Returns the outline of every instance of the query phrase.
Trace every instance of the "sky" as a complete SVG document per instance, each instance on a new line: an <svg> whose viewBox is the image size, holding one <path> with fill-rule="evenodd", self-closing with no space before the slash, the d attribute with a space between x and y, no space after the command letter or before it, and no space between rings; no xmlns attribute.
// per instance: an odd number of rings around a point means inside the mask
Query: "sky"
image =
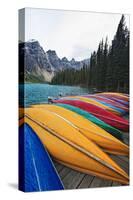
<svg viewBox="0 0 133 200"><path fill-rule="evenodd" d="M109 45L116 32L118 24L121 18L121 14L110 14L104 13L88 12L70 11L56 10L40 9L36 9L26 8L25 13L25 41L33 39L38 40L41 46L43 47L44 51L50 50L55 50L59 58L66 57L70 60L73 58L76 60L82 60L90 57L91 53L95 50L97 50L98 45L102 38L105 40L107 35L108 37ZM129 16L125 15L126 20L126 24L129 28ZM20 36L20 40L23 40L21 32L22 33L21 29L24 27L20 25Z"/></svg>

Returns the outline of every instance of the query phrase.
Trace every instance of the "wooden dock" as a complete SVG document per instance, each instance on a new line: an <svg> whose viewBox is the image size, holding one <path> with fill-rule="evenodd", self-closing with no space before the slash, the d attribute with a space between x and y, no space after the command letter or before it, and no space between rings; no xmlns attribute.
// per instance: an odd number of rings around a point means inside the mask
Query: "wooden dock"
<svg viewBox="0 0 133 200"><path fill-rule="evenodd" d="M54 161L55 166L64 185L65 189L72 189L89 188L104 187L117 186L121 186L122 184L109 180L104 179L94 176L89 175L82 173L79 172L71 169L71 168L66 167ZM129 174L129 158L125 156L118 156L110 155L113 160L128 174ZM124 142L127 144L129 144L129 135L128 133L124 133Z"/></svg>

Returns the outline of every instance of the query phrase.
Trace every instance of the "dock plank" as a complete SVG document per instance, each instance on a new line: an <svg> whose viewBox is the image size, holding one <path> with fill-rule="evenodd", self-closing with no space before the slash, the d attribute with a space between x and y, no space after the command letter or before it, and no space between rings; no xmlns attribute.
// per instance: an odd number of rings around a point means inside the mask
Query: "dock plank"
<svg viewBox="0 0 133 200"><path fill-rule="evenodd" d="M54 162L54 164L58 172L59 173L64 167L64 166L56 162Z"/></svg>
<svg viewBox="0 0 133 200"><path fill-rule="evenodd" d="M111 186L113 181L104 179L103 180L101 183L100 187L107 187Z"/></svg>
<svg viewBox="0 0 133 200"><path fill-rule="evenodd" d="M112 186L122 186L122 184L114 181L112 182Z"/></svg>
<svg viewBox="0 0 133 200"><path fill-rule="evenodd" d="M119 157L112 155L109 156L123 169L128 175L129 171L129 163L124 161L125 160L121 160Z"/></svg>
<svg viewBox="0 0 133 200"><path fill-rule="evenodd" d="M101 185L103 180L100 178L95 176L93 180L90 185L90 189L91 188L101 187L99 186Z"/></svg>
<svg viewBox="0 0 133 200"><path fill-rule="evenodd" d="M127 162L129 162L129 157L128 156L124 156L118 155L120 156L116 156L122 159L120 160L123 160Z"/></svg>
<svg viewBox="0 0 133 200"><path fill-rule="evenodd" d="M129 137L129 133L123 133L123 140L125 144L129 145L129 139L130 141Z"/></svg>
<svg viewBox="0 0 133 200"><path fill-rule="evenodd" d="M82 180L85 175L85 174L78 172L74 170L71 170L62 180L64 184L66 189L72 189L70 188L76 189L79 184Z"/></svg>
<svg viewBox="0 0 133 200"><path fill-rule="evenodd" d="M94 177L94 176L89 175L85 175L78 187L79 188L89 188L92 181L93 181Z"/></svg>
<svg viewBox="0 0 133 200"><path fill-rule="evenodd" d="M67 167L63 166L63 168L59 173L60 176L63 181L64 177L73 169L71 169Z"/></svg>

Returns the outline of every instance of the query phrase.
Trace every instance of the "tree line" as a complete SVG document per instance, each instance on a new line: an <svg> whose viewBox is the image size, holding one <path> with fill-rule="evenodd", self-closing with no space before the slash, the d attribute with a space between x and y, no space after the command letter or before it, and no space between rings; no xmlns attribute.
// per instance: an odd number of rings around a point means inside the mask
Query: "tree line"
<svg viewBox="0 0 133 200"><path fill-rule="evenodd" d="M94 51L91 55L90 59L90 63L89 65L85 65L84 63L83 67L79 70L71 69L67 69L57 73L52 80L52 84L76 85L80 85L86 87L95 89L99 91L112 91L125 92L129 92L129 36L130 34L128 29L125 23L125 18L123 14L118 25L116 33L112 41L111 45L108 45L108 39L100 41L97 51Z"/></svg>
<svg viewBox="0 0 133 200"><path fill-rule="evenodd" d="M74 85L87 86L88 88L88 84L89 76L88 78L89 72L89 67L87 65L83 65L83 66L80 70L72 69L69 68L60 72L59 72L53 77L52 82L54 84L72 85Z"/></svg>

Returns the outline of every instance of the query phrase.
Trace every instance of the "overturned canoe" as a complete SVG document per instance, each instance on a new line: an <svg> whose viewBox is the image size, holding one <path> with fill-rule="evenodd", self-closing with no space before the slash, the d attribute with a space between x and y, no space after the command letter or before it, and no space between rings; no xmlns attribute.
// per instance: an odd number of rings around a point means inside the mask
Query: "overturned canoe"
<svg viewBox="0 0 133 200"><path fill-rule="evenodd" d="M125 111L125 112L129 112L129 109L125 106L120 103L117 102L113 100L109 99L108 98L96 95L85 95L85 97L90 98L91 97L99 100L103 102L111 104L111 105L121 109Z"/></svg>
<svg viewBox="0 0 133 200"><path fill-rule="evenodd" d="M111 95L103 94L99 93L101 94L96 94L96 95L108 98L109 99L114 100L114 101L122 104L123 105L128 107L129 106L129 102L117 97L118 96Z"/></svg>
<svg viewBox="0 0 133 200"><path fill-rule="evenodd" d="M61 106L67 109L77 113L78 114L82 116L88 120L94 123L105 130L106 131L110 133L115 137L121 140L123 140L123 135L121 131L111 126L98 118L88 112L86 112L86 111L74 106L72 106L68 104L62 104L60 103L55 105Z"/></svg>
<svg viewBox="0 0 133 200"><path fill-rule="evenodd" d="M111 98L113 100L122 104L125 106L129 107L129 102L125 101L121 99L119 99L115 97L108 97Z"/></svg>
<svg viewBox="0 0 133 200"><path fill-rule="evenodd" d="M36 107L34 107L38 113L42 113L42 109L44 112L43 117L44 115L46 119L48 119L46 110L47 110L51 113L48 114L51 114L51 119L52 121L52 116L62 127L63 121L70 125L69 130L70 128L70 132L72 132L71 128L73 127L78 131L89 139L91 140L104 149L104 151L115 154L126 155L128 155L129 151L128 146L123 143L111 135L101 128L90 121L87 120L81 116L76 113L62 107L61 107L54 105L39 105ZM48 126L55 130L55 127L51 124ZM45 120L45 125L47 120L42 119L43 123ZM41 116L40 115L39 120L41 120ZM62 129L64 128L63 126ZM40 111L39 109L40 107Z"/></svg>
<svg viewBox="0 0 133 200"><path fill-rule="evenodd" d="M122 94L123 93L110 92L104 92L99 94L103 94L109 96L113 96L117 98L128 102L129 101L129 97Z"/></svg>
<svg viewBox="0 0 133 200"><path fill-rule="evenodd" d="M84 102L92 104L104 109L113 113L116 114L120 115L119 111L116 110L106 105L102 104L102 103L97 101L97 100L91 98L87 98L82 96L75 96L71 97L71 99L76 98L78 100L80 100Z"/></svg>
<svg viewBox="0 0 133 200"><path fill-rule="evenodd" d="M129 129L129 122L121 117L113 114L114 113L109 112L106 110L99 107L95 105L91 104L78 100L72 100L58 99L60 100L55 100L52 102L58 103L62 103L72 105L80 108L92 114L102 120L106 123L110 125L123 131L128 131Z"/></svg>
<svg viewBox="0 0 133 200"><path fill-rule="evenodd" d="M98 99L92 98L93 99L94 99L98 102L104 105L109 107L110 108L111 108L116 111L117 116L118 115L122 115L122 116L126 114L126 111L124 109L120 108L119 108L116 106L109 104L111 103L104 102Z"/></svg>
<svg viewBox="0 0 133 200"><path fill-rule="evenodd" d="M20 127L19 132L19 189L26 192L43 191L56 190L60 190L64 188L62 183L58 175L50 157L48 153L45 148L36 134L28 124L24 124Z"/></svg>
<svg viewBox="0 0 133 200"><path fill-rule="evenodd" d="M44 116L44 111L42 111L37 114L36 109L32 108L32 110L27 110L26 113L25 121L30 125L39 137L42 142L46 147L51 155L57 160L65 165L82 172L89 174L98 176L104 178L120 182L124 184L128 184L128 180L129 180L128 176L113 160L96 145L85 137L75 129L73 128L70 129L70 125L67 125L60 123L61 126L57 125L58 120L53 119L55 120L54 127L49 128L50 123L54 124L53 123L53 120L47 124L46 125L44 121L42 121L45 117ZM38 117L40 117L41 113L41 123ZM55 131L55 127L59 128L57 133L57 128ZM48 111L45 111L46 112L48 113Z"/></svg>

